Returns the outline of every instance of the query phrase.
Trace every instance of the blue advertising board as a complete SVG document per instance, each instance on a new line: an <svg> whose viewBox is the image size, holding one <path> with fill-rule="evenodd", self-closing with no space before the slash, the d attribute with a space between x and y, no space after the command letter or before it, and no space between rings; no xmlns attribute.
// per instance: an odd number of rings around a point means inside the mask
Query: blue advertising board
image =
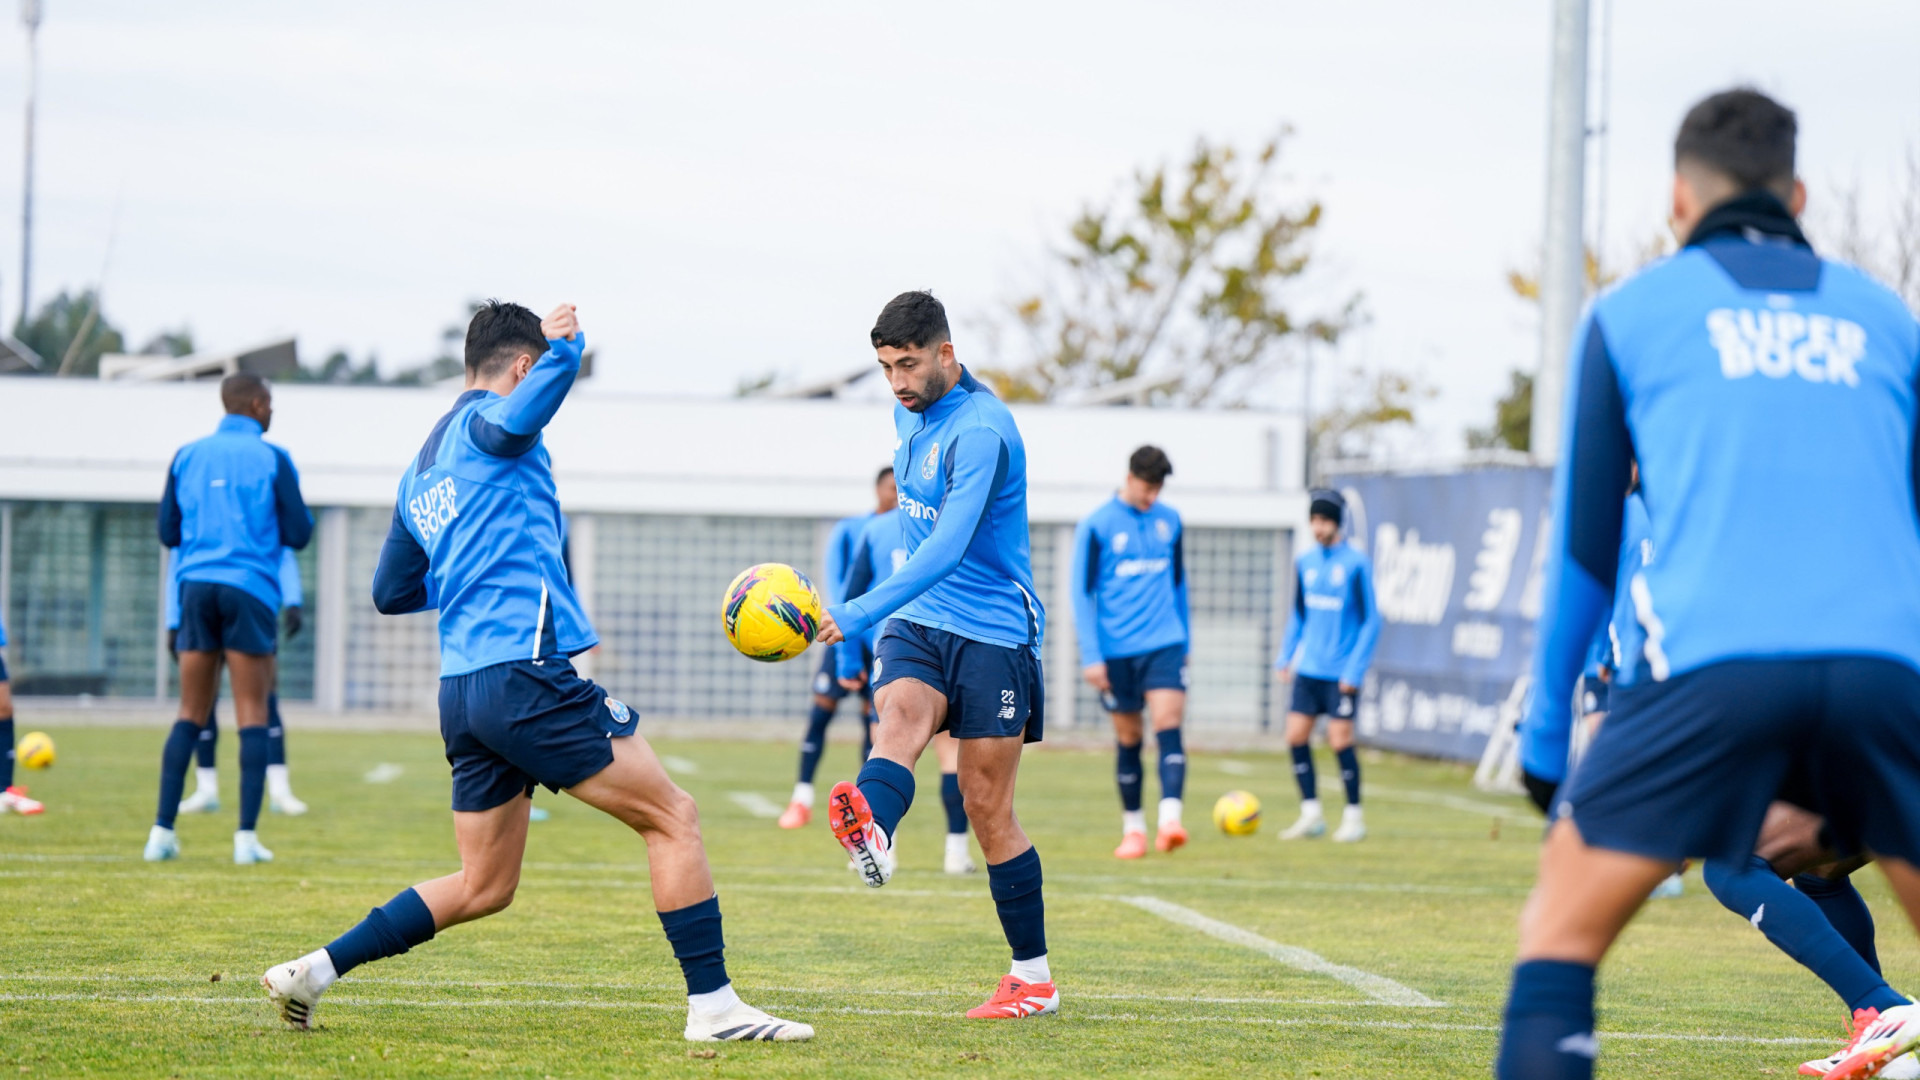
<svg viewBox="0 0 1920 1080"><path fill-rule="evenodd" d="M1458 473L1408 476L1362 475L1333 478L1349 503L1348 539L1372 557L1377 601L1386 622L1362 694L1356 733L1365 744L1429 756L1477 761L1497 724L1514 722L1525 698L1543 586L1542 571L1549 520L1551 470L1540 468L1492 468Z"/></svg>

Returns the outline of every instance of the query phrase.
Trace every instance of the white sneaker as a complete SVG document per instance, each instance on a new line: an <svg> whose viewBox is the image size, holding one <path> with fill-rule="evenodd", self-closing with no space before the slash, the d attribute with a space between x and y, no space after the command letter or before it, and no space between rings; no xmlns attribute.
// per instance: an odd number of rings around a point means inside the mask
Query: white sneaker
<svg viewBox="0 0 1920 1080"><path fill-rule="evenodd" d="M1880 1080L1920 1080L1920 1058L1910 1052L1888 1064L1878 1075Z"/></svg>
<svg viewBox="0 0 1920 1080"><path fill-rule="evenodd" d="M272 861L274 857L272 852L261 845L256 832L250 830L238 830L234 835L234 861L236 865L248 865Z"/></svg>
<svg viewBox="0 0 1920 1080"><path fill-rule="evenodd" d="M289 791L283 794L269 796L269 808L271 812L289 816L299 816L308 812L308 806Z"/></svg>
<svg viewBox="0 0 1920 1080"><path fill-rule="evenodd" d="M977 867L971 856L966 833L948 835L944 859L944 872L949 875L961 876L976 873Z"/></svg>
<svg viewBox="0 0 1920 1080"><path fill-rule="evenodd" d="M171 860L179 857L179 846L175 831L155 824L151 829L143 854L144 861L154 862Z"/></svg>
<svg viewBox="0 0 1920 1080"><path fill-rule="evenodd" d="M1649 899L1668 899L1684 895L1684 881L1682 875L1676 872L1665 879L1650 892Z"/></svg>
<svg viewBox="0 0 1920 1080"><path fill-rule="evenodd" d="M718 1016L702 1014L690 1008L684 1034L686 1040L693 1042L755 1041L805 1041L813 1038L814 1030L810 1025L782 1020L742 1002Z"/></svg>
<svg viewBox="0 0 1920 1080"><path fill-rule="evenodd" d="M1280 840L1292 840L1321 837L1326 833L1327 828L1324 816L1317 803L1303 805L1301 813L1295 823L1279 834Z"/></svg>
<svg viewBox="0 0 1920 1080"><path fill-rule="evenodd" d="M312 1029L315 1009L324 988L316 985L310 961L302 959L274 966L261 977L261 983L284 1021L294 1028L304 1030Z"/></svg>
<svg viewBox="0 0 1920 1080"><path fill-rule="evenodd" d="M181 800L178 807L178 813L212 813L218 811L221 805L216 789L198 788L193 794Z"/></svg>
<svg viewBox="0 0 1920 1080"><path fill-rule="evenodd" d="M874 821L866 800L854 783L844 781L835 785L830 794L828 810L830 826L835 837L842 845L865 882L870 888L879 888L889 881L897 864L889 836Z"/></svg>
<svg viewBox="0 0 1920 1080"><path fill-rule="evenodd" d="M1348 806L1343 811L1341 824L1332 837L1332 841L1340 843L1354 843L1362 840L1368 835L1361 808L1356 806Z"/></svg>

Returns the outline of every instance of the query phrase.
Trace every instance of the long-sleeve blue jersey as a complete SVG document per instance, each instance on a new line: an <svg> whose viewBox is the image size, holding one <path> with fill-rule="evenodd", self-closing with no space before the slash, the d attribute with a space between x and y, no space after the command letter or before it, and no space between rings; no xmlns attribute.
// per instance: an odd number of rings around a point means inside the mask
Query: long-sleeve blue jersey
<svg viewBox="0 0 1920 1080"><path fill-rule="evenodd" d="M830 534L825 554L826 601L829 605L843 602L848 596L846 590L848 577L855 559L855 553L863 528L878 515L864 514L842 519L836 523Z"/></svg>
<svg viewBox="0 0 1920 1080"><path fill-rule="evenodd" d="M181 447L172 461L158 514L159 541L175 551L178 580L224 584L239 588L275 611L282 606L278 577L282 548L304 548L311 538L314 522L300 492L298 474L286 450L264 441L262 425L251 417L229 414L221 420L214 434Z"/></svg>
<svg viewBox="0 0 1920 1080"><path fill-rule="evenodd" d="M1009 647L1028 646L1037 655L1044 631L1044 610L1033 594L1026 499L1025 447L1009 410L964 368L958 383L919 414L895 405L897 442L894 464L909 560L891 578L865 595L832 607L829 613L846 636L865 632L890 615L973 640Z"/></svg>
<svg viewBox="0 0 1920 1080"><path fill-rule="evenodd" d="M895 510L871 515L857 536L855 550L849 561L844 593L844 599L858 598L883 583L905 564L909 555L903 529L901 511ZM836 648L836 672L840 678L853 678L863 669L865 654L871 653L878 628L877 624L859 635L850 637Z"/></svg>
<svg viewBox="0 0 1920 1080"><path fill-rule="evenodd" d="M1650 678L1643 648L1645 633L1639 622L1633 600L1632 580L1653 562L1654 555L1651 525L1644 501L1637 492L1627 498L1623 511L1623 530L1612 613L1608 623L1609 654L1608 665L1612 671L1612 684L1619 686L1632 685Z"/></svg>
<svg viewBox="0 0 1920 1080"><path fill-rule="evenodd" d="M277 578L279 584L282 608L304 606L303 582L294 549L283 548ZM177 630L180 622L179 595L181 578L178 573L178 560L169 552L167 572L169 576L169 586L166 592L164 609L167 629ZM0 638L0 645L4 645L4 638Z"/></svg>
<svg viewBox="0 0 1920 1080"><path fill-rule="evenodd" d="M585 335L553 341L522 382L505 398L486 390L465 390L435 427L401 481L393 520L373 581L373 598L379 611L392 615L438 607L443 679L504 662L577 654L598 641L572 588L565 557L566 528L541 432L561 406L577 375Z"/></svg>
<svg viewBox="0 0 1920 1080"><path fill-rule="evenodd" d="M1358 686L1362 684L1381 630L1382 617L1375 599L1369 558L1342 540L1326 547L1315 544L1297 557L1293 612L1274 667L1294 665L1298 674Z"/></svg>
<svg viewBox="0 0 1920 1080"><path fill-rule="evenodd" d="M1655 682L1723 660L1841 654L1882 656L1920 668L1920 515L1916 510L1916 378L1920 373L1920 327L1898 298L1855 268L1816 257L1776 199L1753 193L1709 214L1682 252L1658 262L1596 300L1578 325L1571 362L1533 696L1523 733L1523 765L1544 780L1565 776L1568 698L1586 641L1615 599L1629 463L1638 459L1654 557L1627 584L1641 630L1647 675Z"/></svg>
<svg viewBox="0 0 1920 1080"><path fill-rule="evenodd" d="M1103 663L1106 659L1137 656L1189 642L1189 608L1183 554L1183 527L1178 513L1161 501L1142 512L1115 496L1080 522L1076 529L1071 581L1076 633L1082 667Z"/></svg>

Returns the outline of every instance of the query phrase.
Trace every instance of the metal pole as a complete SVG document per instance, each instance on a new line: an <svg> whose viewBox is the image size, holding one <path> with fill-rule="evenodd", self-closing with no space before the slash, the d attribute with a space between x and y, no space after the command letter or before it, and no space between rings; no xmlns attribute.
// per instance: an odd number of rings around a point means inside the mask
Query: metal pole
<svg viewBox="0 0 1920 1080"><path fill-rule="evenodd" d="M24 139L25 138L21 250L21 303L19 321L24 324L31 316L30 300L32 239L34 159L34 139L37 85L37 32L41 19L41 0L21 0L21 20L27 32L28 46Z"/></svg>
<svg viewBox="0 0 1920 1080"><path fill-rule="evenodd" d="M1541 282L1542 329L1540 370L1534 385L1530 438L1532 457L1542 464L1554 464L1560 449L1567 353L1584 298L1585 284L1583 237L1589 0L1554 0L1552 80L1549 115L1548 176Z"/></svg>

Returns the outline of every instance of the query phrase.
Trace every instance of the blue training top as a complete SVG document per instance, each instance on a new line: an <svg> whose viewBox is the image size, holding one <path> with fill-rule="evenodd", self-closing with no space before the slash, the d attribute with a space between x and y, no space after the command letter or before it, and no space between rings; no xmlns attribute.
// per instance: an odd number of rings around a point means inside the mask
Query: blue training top
<svg viewBox="0 0 1920 1080"><path fill-rule="evenodd" d="M1380 633L1383 620L1374 596L1369 559L1342 539L1327 547L1315 544L1297 557L1293 612L1274 667L1281 668L1294 663L1298 675L1361 686Z"/></svg>
<svg viewBox="0 0 1920 1080"><path fill-rule="evenodd" d="M859 532L855 552L850 562L844 594L846 600L863 595L889 579L909 558L900 510L874 514ZM841 678L854 678L864 667L864 653L871 653L878 628L877 624L856 637L851 637L836 647L836 675Z"/></svg>
<svg viewBox="0 0 1920 1080"><path fill-rule="evenodd" d="M566 565L566 528L541 432L562 404L578 373L584 334L569 340L553 340L526 377L506 398L480 388L464 391L436 425L400 483L395 515L376 570L372 590L376 607L387 615L438 608L443 679L505 662L578 654L599 641L574 593Z"/></svg>
<svg viewBox="0 0 1920 1080"><path fill-rule="evenodd" d="M1916 513L1916 378L1920 373L1920 326L1895 295L1853 267L1817 258L1777 199L1756 191L1709 212L1682 252L1652 265L1596 300L1579 325L1568 375L1567 419L1554 488L1555 512L1532 700L1523 729L1523 765L1536 776L1557 781L1566 773L1568 696L1587 638L1615 599L1628 464L1637 457L1654 558L1629 583L1648 677L1657 682L1725 659L1867 654L1920 666L1920 513Z"/></svg>
<svg viewBox="0 0 1920 1080"><path fill-rule="evenodd" d="M836 523L830 534L825 555L825 580L827 593L824 599L829 605L843 602L847 597L846 586L849 573L855 561L855 553L862 530L877 514L863 514L842 519Z"/></svg>
<svg viewBox="0 0 1920 1080"><path fill-rule="evenodd" d="M282 608L304 606L303 584L296 556L292 548L283 548L278 573ZM178 559L169 558L169 587L165 599L166 628L170 630L177 630L180 624ZM4 645L4 637L0 635L0 645Z"/></svg>
<svg viewBox="0 0 1920 1080"><path fill-rule="evenodd" d="M919 414L896 404L895 477L899 486L903 533L911 555L896 574L870 592L832 607L828 613L848 638L867 631L890 615L974 640L1007 647L1026 646L1038 654L1044 631L1044 608L1033 595L1026 500L1026 460L1023 442L1007 407L963 368L958 383Z"/></svg>
<svg viewBox="0 0 1920 1080"><path fill-rule="evenodd" d="M157 516L160 543L173 549L178 580L224 584L241 589L276 612L282 605L278 571L283 547L305 548L313 532L313 519L301 495L298 474L287 451L263 440L263 426L252 418L231 413L222 418L214 434L183 446L173 458Z"/></svg>
<svg viewBox="0 0 1920 1080"><path fill-rule="evenodd" d="M1137 656L1189 642L1189 609L1183 552L1183 525L1177 512L1161 501L1141 512L1116 496L1081 521L1075 531L1072 575L1074 616L1082 668L1110 659Z"/></svg>

